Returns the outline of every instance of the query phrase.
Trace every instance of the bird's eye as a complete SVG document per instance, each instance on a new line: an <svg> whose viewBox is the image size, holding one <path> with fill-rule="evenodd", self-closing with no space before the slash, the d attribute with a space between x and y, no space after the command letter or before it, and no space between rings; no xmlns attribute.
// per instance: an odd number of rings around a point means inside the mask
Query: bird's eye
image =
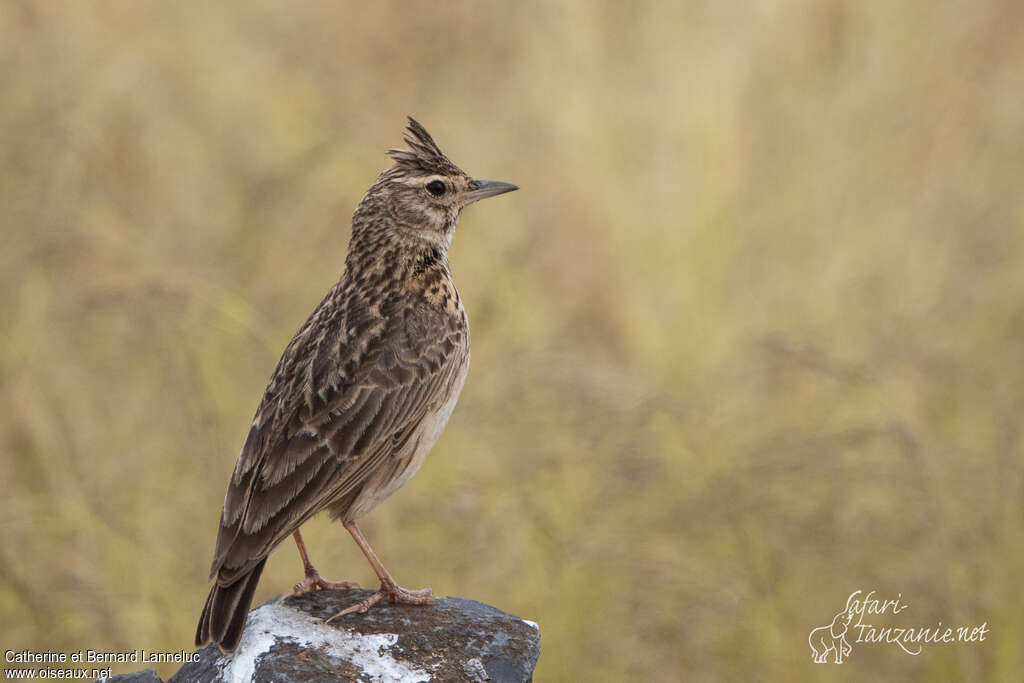
<svg viewBox="0 0 1024 683"><path fill-rule="evenodd" d="M445 185L442 181L438 180L433 180L426 185L426 189L435 197L439 197L445 193L446 189Z"/></svg>

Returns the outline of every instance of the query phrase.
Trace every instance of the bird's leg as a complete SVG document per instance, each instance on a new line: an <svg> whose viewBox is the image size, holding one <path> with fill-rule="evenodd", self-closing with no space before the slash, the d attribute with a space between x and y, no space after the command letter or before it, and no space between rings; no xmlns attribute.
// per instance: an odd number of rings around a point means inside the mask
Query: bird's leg
<svg viewBox="0 0 1024 683"><path fill-rule="evenodd" d="M435 599L430 588L415 590L407 590L397 585L393 578L377 557L355 522L344 522L344 527L348 530L381 581L381 587L379 591L368 598L343 610L326 621L330 621L336 618L353 612L364 613L372 606L386 597L393 603L420 605L434 604Z"/></svg>
<svg viewBox="0 0 1024 683"><path fill-rule="evenodd" d="M319 589L358 588L358 583L344 581L340 582L328 581L322 578L310 560L300 532L297 528L293 535L304 566L305 579L294 585L290 591L282 595L278 603L289 597L298 596L307 591Z"/></svg>

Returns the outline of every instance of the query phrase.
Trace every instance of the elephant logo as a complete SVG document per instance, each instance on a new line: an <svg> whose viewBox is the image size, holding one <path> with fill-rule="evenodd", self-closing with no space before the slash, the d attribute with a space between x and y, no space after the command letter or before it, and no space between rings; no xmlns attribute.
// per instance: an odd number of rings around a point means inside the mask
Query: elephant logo
<svg viewBox="0 0 1024 683"><path fill-rule="evenodd" d="M834 663L841 664L845 658L850 655L852 648L846 638L847 631L854 616L854 611L849 604L857 593L853 593L848 599L846 607L837 613L830 624L813 629L810 634L808 640L811 649L813 661L817 663L827 663L829 654L834 652Z"/></svg>

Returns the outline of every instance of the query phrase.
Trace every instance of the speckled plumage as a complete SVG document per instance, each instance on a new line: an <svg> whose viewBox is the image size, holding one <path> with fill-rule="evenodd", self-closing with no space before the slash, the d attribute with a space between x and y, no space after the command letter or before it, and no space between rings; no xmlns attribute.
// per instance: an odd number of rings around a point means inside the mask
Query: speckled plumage
<svg viewBox="0 0 1024 683"><path fill-rule="evenodd" d="M344 272L287 346L270 380L228 485L211 573L216 578L199 623L196 645L214 641L228 652L237 645L257 581L269 553L311 517L326 508L349 527L413 476L444 427L464 383L469 363L469 325L445 256L462 208L476 200L517 188L508 184L474 180L449 161L420 124L410 119L405 149L388 151L396 164L379 176L354 213L351 239Z"/></svg>

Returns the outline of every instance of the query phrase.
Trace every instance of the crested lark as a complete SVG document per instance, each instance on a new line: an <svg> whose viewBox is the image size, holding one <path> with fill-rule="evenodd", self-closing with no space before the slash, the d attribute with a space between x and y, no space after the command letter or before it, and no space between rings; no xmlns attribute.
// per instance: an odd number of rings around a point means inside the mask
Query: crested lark
<svg viewBox="0 0 1024 683"><path fill-rule="evenodd" d="M451 277L446 254L462 209L475 201L517 189L513 184L471 178L445 157L424 127L410 117L405 141L409 148L387 152L395 164L381 174L356 209L344 273L287 346L269 382L228 485L211 572L215 577L195 634L197 647L214 641L226 653L237 648L258 580L271 550L293 534L306 575L285 597L311 589L353 586L323 580L309 560L298 527L325 508L349 531L381 581L380 592L340 613L363 612L385 596L393 602L428 604L434 601L430 588L412 592L397 585L356 526L356 521L403 485L419 468L451 414L468 372L470 342L467 317Z"/></svg>

